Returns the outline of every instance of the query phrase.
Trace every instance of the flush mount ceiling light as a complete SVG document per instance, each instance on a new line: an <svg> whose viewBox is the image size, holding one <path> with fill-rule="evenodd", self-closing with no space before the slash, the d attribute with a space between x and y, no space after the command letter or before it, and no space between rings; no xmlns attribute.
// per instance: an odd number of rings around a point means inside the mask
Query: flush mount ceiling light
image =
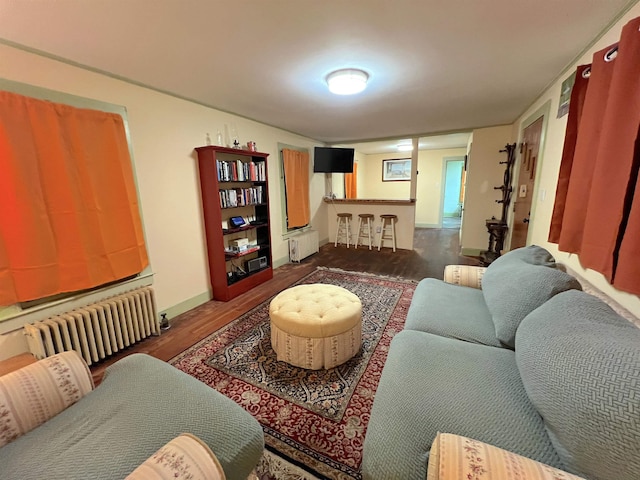
<svg viewBox="0 0 640 480"><path fill-rule="evenodd" d="M362 91L366 88L367 81L369 77L367 73L358 69L342 69L330 73L326 78L329 89L332 93L339 95L350 95L358 93Z"/></svg>

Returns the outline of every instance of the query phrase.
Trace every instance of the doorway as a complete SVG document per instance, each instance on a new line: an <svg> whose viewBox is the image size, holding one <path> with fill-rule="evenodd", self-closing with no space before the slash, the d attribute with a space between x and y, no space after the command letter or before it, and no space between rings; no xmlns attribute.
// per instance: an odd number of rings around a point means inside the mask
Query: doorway
<svg viewBox="0 0 640 480"><path fill-rule="evenodd" d="M454 228L459 229L461 225L463 194L464 157L445 157L443 160L444 163L443 168L442 209L441 214L442 224L442 228Z"/></svg>
<svg viewBox="0 0 640 480"><path fill-rule="evenodd" d="M510 249L524 247L527 243L533 196L535 187L536 173L539 161L539 155L544 116L541 116L524 129L522 141L518 179L514 187L515 200L513 206L513 222Z"/></svg>

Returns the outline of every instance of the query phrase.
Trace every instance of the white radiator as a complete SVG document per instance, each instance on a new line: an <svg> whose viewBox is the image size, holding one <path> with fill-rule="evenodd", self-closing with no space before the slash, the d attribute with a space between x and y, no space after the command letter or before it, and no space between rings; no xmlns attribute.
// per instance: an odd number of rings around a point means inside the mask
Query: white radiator
<svg viewBox="0 0 640 480"><path fill-rule="evenodd" d="M317 231L313 230L309 230L294 237L289 238L289 247L290 261L295 262L299 262L303 259L319 251L319 240Z"/></svg>
<svg viewBox="0 0 640 480"><path fill-rule="evenodd" d="M63 351L76 350L89 365L115 353L153 334L160 335L160 328L155 301L154 290L150 287L144 287L115 296L107 298L96 303L31 324L24 325L24 329L30 351L36 358L41 359Z"/></svg>

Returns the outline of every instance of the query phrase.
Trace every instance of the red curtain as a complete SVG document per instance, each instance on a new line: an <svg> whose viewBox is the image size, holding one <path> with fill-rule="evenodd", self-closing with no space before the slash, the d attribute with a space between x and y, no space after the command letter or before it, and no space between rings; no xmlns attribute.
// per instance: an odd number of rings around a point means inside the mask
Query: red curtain
<svg viewBox="0 0 640 480"><path fill-rule="evenodd" d="M309 156L307 152L301 152L296 150L284 149L282 151L284 167L287 213L287 227L292 228L305 226L309 224L310 220L309 179Z"/></svg>
<svg viewBox="0 0 640 480"><path fill-rule="evenodd" d="M637 181L640 164L640 18L636 18L624 26L619 43L595 53L578 129L569 182L566 191L566 201L558 238L560 250L578 254L581 264L602 273L616 288L640 295L640 186ZM555 204L559 208L558 198L563 196L560 181ZM570 148L570 140L565 139L565 150ZM553 225L549 240L555 239ZM573 95L569 110L574 110ZM563 152L563 168L566 156Z"/></svg>
<svg viewBox="0 0 640 480"><path fill-rule="evenodd" d="M579 253L582 246L584 223L586 215L585 205L592 185L594 169L599 140L603 127L602 118L605 111L609 87L613 71L613 63L604 61L604 56L613 46L609 46L594 55L591 72L581 117L580 126L577 136L570 178L566 197L565 212L559 238L559 249L568 252Z"/></svg>
<svg viewBox="0 0 640 480"><path fill-rule="evenodd" d="M0 306L41 298L59 293L83 290L127 277L142 271L148 264L130 157L122 118L118 115L49 102L0 91L0 224Z"/></svg>
<svg viewBox="0 0 640 480"><path fill-rule="evenodd" d="M558 179L555 202L551 222L549 236L549 242L558 243L562 226L562 221L565 209L568 186L571 175L578 131L580 124L588 82L591 71L591 64L579 66L577 69L574 83L571 94L570 103L570 110L568 116L564 145Z"/></svg>

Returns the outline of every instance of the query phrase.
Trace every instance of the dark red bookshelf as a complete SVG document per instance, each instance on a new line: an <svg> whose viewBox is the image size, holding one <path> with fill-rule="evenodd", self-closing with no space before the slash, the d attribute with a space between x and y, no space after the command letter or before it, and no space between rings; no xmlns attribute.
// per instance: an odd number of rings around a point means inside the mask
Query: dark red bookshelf
<svg viewBox="0 0 640 480"><path fill-rule="evenodd" d="M209 275L214 299L222 301L230 300L273 277L271 239L269 223L268 169L267 158L270 154L216 146L205 146L195 148L197 153L201 195L208 257ZM250 245L260 247L254 251L246 252L229 252L233 241L247 238ZM232 227L229 218L238 216L246 220L247 224L237 227ZM258 269L254 266L259 263L266 264ZM255 260L264 257L261 262Z"/></svg>

